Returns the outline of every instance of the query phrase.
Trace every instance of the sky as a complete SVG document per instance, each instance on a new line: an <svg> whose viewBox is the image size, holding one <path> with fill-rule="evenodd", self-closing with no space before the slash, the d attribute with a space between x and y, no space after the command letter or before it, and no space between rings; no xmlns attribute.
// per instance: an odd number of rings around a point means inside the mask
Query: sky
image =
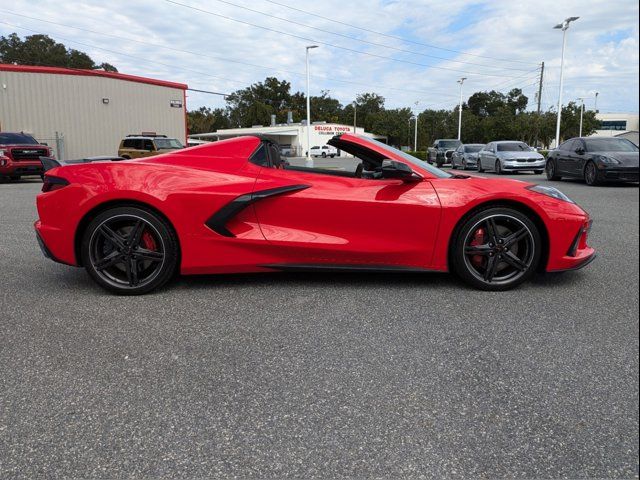
<svg viewBox="0 0 640 480"><path fill-rule="evenodd" d="M595 92L600 112L637 113L639 84L639 9L637 0L596 1L592 0L457 0L437 1L415 0L362 0L347 2L336 0L165 0L129 1L1 0L0 5L0 36L15 32L22 37L36 33L47 34L59 42L89 54L98 63L109 62L125 73L185 83L191 88L227 94L272 76L292 82L292 91L306 91L305 46L319 45L310 52L310 95L317 95L324 90L347 105L360 93L375 92L386 98L386 108L410 107L417 112L429 108L452 108L460 100L459 78L466 77L461 90L464 99L476 91L522 89L534 108L542 61L545 65L541 109L557 106L563 33L552 27L571 15L581 17L567 30L563 103L583 97L587 109L594 109ZM187 109L225 106L223 96L188 91Z"/></svg>

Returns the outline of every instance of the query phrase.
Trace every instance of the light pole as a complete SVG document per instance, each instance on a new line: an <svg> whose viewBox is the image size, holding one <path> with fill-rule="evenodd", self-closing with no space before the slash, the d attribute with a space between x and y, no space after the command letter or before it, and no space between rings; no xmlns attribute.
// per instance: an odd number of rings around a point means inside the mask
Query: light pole
<svg viewBox="0 0 640 480"><path fill-rule="evenodd" d="M555 26L554 29L561 29L563 32L563 39L561 59L560 76L560 83L559 92L558 107L555 144L556 142L556 149L560 142L560 129L561 121L562 105L563 83L563 77L564 55L566 44L566 32L571 22L576 20L580 17L568 17L561 23Z"/></svg>
<svg viewBox="0 0 640 480"><path fill-rule="evenodd" d="M460 86L460 94L459 109L458 130L458 140L461 140L461 133L462 111L462 88L464 81L468 78L464 77L461 77L457 82Z"/></svg>
<svg viewBox="0 0 640 480"><path fill-rule="evenodd" d="M319 47L316 45L306 46L306 113L306 137L307 143L306 166L313 169L313 160L311 156L310 149L311 149L310 142L311 114L310 116L310 95L309 54L309 50L315 48Z"/></svg>
<svg viewBox="0 0 640 480"><path fill-rule="evenodd" d="M357 125L356 121L357 119L357 115L356 108L357 110L357 105L356 101L353 102L354 114L354 134L358 133L357 132Z"/></svg>
<svg viewBox="0 0 640 480"><path fill-rule="evenodd" d="M598 113L597 103L598 101L599 92L596 91L595 94L595 103L594 107L595 113Z"/></svg>
<svg viewBox="0 0 640 480"><path fill-rule="evenodd" d="M585 98L581 97L577 99L581 101L580 112L579 132L579 137L582 137L583 119L584 103L584 99Z"/></svg>
<svg viewBox="0 0 640 480"><path fill-rule="evenodd" d="M414 152L417 152L417 145L418 117L419 116L415 115L410 118L413 120L414 120Z"/></svg>

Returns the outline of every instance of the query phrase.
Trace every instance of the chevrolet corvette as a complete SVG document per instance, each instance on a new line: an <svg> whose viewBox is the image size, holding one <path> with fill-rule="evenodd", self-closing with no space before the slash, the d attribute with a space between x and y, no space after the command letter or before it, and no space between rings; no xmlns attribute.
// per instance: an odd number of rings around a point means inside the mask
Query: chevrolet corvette
<svg viewBox="0 0 640 480"><path fill-rule="evenodd" d="M63 165L43 157L46 171L42 191L37 198L38 219L35 224L38 242L46 257L64 264L83 267L100 286L117 294L142 294L159 288L177 275L288 271L330 271L453 272L476 288L497 291L516 287L539 271L554 272L582 268L596 256L586 242L591 222L587 213L557 189L520 181L451 174L380 142L350 133L331 138L329 144L353 156L354 170L291 166L281 158L278 144L267 138L247 136L206 144L145 159Z"/></svg>

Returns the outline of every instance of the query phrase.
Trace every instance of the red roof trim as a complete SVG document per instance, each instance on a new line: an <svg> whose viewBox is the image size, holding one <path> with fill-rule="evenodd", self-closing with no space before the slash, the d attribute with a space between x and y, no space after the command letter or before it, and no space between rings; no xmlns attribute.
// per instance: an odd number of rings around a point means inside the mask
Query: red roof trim
<svg viewBox="0 0 640 480"><path fill-rule="evenodd" d="M86 76L94 76L154 85L185 90L189 88L186 84L171 82L155 79L113 72L108 72L100 70L92 70L72 69L57 67L50 67L23 65L5 64L0 64L0 71L7 71L31 73L56 74Z"/></svg>

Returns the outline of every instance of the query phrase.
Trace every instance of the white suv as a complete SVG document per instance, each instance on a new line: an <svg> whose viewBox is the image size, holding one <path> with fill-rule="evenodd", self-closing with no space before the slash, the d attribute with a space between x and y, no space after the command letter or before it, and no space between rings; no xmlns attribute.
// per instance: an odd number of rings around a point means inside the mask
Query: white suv
<svg viewBox="0 0 640 480"><path fill-rule="evenodd" d="M335 147L328 145L324 145L322 146L315 146L311 147L310 154L311 157L320 157L324 158L328 157L333 158L338 155L338 151Z"/></svg>

